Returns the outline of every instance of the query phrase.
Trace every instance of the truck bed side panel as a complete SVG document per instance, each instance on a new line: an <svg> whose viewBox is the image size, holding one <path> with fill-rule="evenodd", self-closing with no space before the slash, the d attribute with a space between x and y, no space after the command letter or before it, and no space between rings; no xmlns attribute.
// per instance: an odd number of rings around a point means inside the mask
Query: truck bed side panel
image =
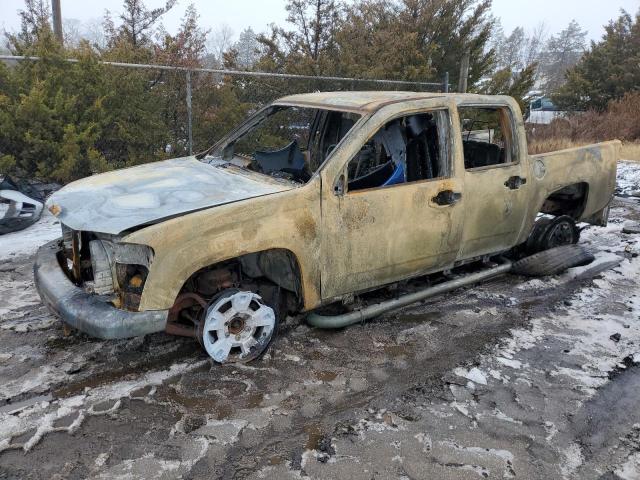
<svg viewBox="0 0 640 480"><path fill-rule="evenodd" d="M532 181L536 186L532 200L537 212L541 211L543 203L551 194L571 185L584 183L588 186L586 203L577 220L583 221L604 209L609 205L615 189L617 163L619 156L621 143L617 141L612 141L592 145L530 156ZM531 218L522 235L525 240L535 219Z"/></svg>

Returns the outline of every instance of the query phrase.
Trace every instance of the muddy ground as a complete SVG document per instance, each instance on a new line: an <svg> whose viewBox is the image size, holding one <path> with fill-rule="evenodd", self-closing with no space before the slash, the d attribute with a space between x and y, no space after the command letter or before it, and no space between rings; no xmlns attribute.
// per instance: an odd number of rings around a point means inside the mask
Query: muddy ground
<svg viewBox="0 0 640 480"><path fill-rule="evenodd" d="M581 241L596 254L596 263L555 277L536 279L508 275L474 288L463 289L341 331L318 331L290 318L270 352L262 360L243 366L213 365L195 341L159 334L123 341L99 341L73 331L69 333L40 303L34 289L31 269L36 245L56 236L59 226L48 216L29 229L0 238L0 479L44 478L234 478L467 479L490 478L554 479L640 479L640 258L640 235L621 233L625 222L640 222L640 200L625 195L639 189L640 168L622 163L618 191L608 228L587 228Z"/></svg>

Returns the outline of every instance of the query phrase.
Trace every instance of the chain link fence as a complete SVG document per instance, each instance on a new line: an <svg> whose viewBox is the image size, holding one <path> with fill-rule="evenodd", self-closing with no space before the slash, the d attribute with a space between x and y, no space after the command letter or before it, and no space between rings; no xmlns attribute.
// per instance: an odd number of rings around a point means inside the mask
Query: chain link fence
<svg viewBox="0 0 640 480"><path fill-rule="evenodd" d="M122 70L136 71L146 76L149 87L157 96L157 103L165 105L164 121L169 130L175 133L172 142L168 142L165 149L167 154L193 153L207 148L235 125L239 123L250 113L280 97L293 94L322 91L400 90L436 92L449 92L449 73L444 74L442 81L416 82L393 80L300 75L208 68L192 68L176 66L100 61L107 74L122 75L122 86L127 80L127 76L122 74ZM42 61L39 57L0 55L0 60L10 64ZM77 59L66 59L70 63L79 63Z"/></svg>

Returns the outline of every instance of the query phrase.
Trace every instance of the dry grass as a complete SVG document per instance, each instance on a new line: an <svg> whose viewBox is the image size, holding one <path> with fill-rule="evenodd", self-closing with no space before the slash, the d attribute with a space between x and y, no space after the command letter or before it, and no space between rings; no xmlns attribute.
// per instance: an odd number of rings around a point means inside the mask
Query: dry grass
<svg viewBox="0 0 640 480"><path fill-rule="evenodd" d="M545 153L577 147L589 144L585 142L574 141L568 138L561 138L553 137L551 138L544 138L531 140L528 145L528 150L530 155Z"/></svg>
<svg viewBox="0 0 640 480"><path fill-rule="evenodd" d="M551 152L566 149L584 146L594 142L578 141L574 141L568 138L537 138L529 142L528 150L531 155ZM620 157L619 159L636 161L640 162L640 143L636 142L625 142L622 146Z"/></svg>
<svg viewBox="0 0 640 480"><path fill-rule="evenodd" d="M631 143L624 143L622 147L621 154L621 159L636 161L640 162L640 143L635 142L635 143L629 142Z"/></svg>

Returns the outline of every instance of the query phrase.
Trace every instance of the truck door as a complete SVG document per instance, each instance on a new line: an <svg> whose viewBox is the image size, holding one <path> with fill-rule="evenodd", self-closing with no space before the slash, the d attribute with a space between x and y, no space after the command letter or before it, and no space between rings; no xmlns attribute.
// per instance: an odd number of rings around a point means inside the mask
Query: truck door
<svg viewBox="0 0 640 480"><path fill-rule="evenodd" d="M462 147L464 154L464 182L465 210L460 259L465 259L506 250L514 246L517 241L527 215L529 193L532 183L528 175L526 160L527 151L522 151L521 144L516 137L516 125L513 112L509 106L493 106L489 105L473 106L458 106Z"/></svg>
<svg viewBox="0 0 640 480"><path fill-rule="evenodd" d="M465 200L460 194L463 181L456 174L452 160L452 139L450 133L450 115L447 109L422 110L410 115L389 113L389 108L400 110L402 106L383 108L368 121L349 144L340 149L336 167L324 169L322 180L322 248L321 283L323 300L333 299L345 294L366 290L433 270L449 267L455 260L460 246L460 238Z"/></svg>

